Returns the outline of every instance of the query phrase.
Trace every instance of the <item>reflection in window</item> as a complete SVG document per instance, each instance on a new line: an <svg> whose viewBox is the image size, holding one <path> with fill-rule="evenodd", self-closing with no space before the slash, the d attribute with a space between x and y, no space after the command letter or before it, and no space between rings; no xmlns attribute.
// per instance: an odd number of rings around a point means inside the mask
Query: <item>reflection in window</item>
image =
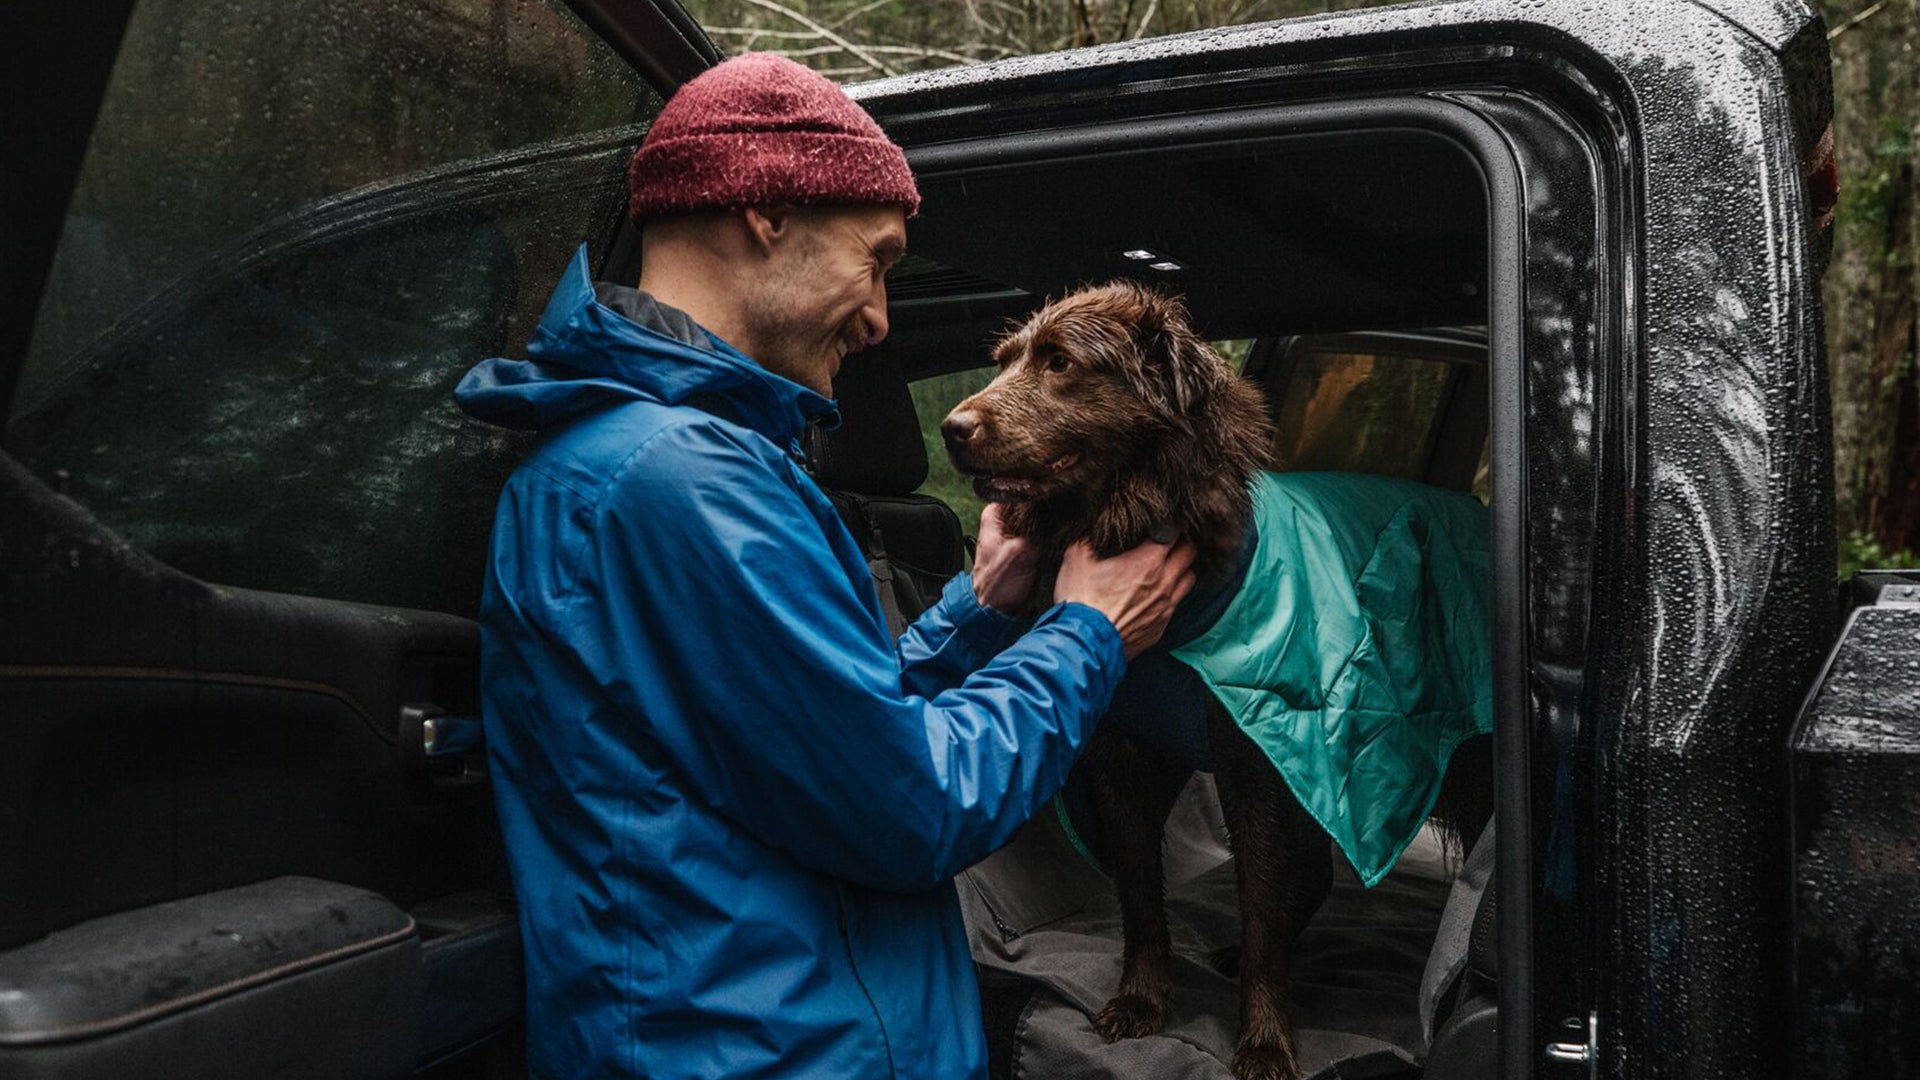
<svg viewBox="0 0 1920 1080"><path fill-rule="evenodd" d="M234 0L143 0L134 11L95 125L38 319L20 394L29 399L98 333L263 226L374 183L526 145L630 124L658 108L650 88L560 6L536 0L337 0L322 4L261 4Z"/></svg>
<svg viewBox="0 0 1920 1080"><path fill-rule="evenodd" d="M537 0L349 0L317 6L254 5L223 0L144 0L133 17L82 172L6 434L7 449L126 538L179 569L216 583L471 614L477 598L494 493L519 452L516 438L461 417L448 394L474 361L520 347L580 239L608 240L624 207L624 166L658 97L563 9Z"/></svg>
<svg viewBox="0 0 1920 1080"><path fill-rule="evenodd" d="M1445 397L1451 366L1441 362L1394 356L1305 351L1298 354L1276 399L1275 436L1268 466L1277 471L1344 471L1423 479L1433 430Z"/></svg>

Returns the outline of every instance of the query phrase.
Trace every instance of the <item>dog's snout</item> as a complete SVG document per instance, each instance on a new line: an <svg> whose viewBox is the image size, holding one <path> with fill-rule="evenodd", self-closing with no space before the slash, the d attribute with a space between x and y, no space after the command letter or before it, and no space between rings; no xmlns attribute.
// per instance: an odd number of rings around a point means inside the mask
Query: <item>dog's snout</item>
<svg viewBox="0 0 1920 1080"><path fill-rule="evenodd" d="M981 429L981 416L972 410L956 410L943 421L941 427L944 438L949 446L963 446L976 437Z"/></svg>

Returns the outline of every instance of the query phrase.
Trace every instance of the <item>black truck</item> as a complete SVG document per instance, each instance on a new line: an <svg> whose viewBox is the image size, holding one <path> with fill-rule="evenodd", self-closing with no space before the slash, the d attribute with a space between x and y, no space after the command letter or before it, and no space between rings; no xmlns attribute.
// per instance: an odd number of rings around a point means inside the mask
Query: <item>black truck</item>
<svg viewBox="0 0 1920 1080"><path fill-rule="evenodd" d="M1445 1078L1900 1076L1920 1066L1919 590L1891 574L1835 583L1832 453L1820 296L1836 196L1826 29L1803 0L1441 0L890 77L851 90L908 151L926 200L890 286L893 332L884 348L849 365L845 398L908 403L986 363L985 343L1011 319L1078 283L1128 275L1179 290L1209 338L1236 342L1282 421L1281 466L1391 473L1487 494L1494 538L1498 848L1474 964L1479 988L1399 1071ZM665 96L721 54L672 0L453 0L301 6L186 0L77 0L8 10L6 41L51 63L10 68L5 180L9 265L0 334L0 1077L513 1076L522 987L517 930L475 729L478 595L494 492L525 446L457 415L448 391L475 359L520 348L573 247L584 240L600 277L634 280L638 238L624 214L623 166ZM831 471L896 560L935 582L962 560L951 512L926 493L922 432L850 408Z"/></svg>

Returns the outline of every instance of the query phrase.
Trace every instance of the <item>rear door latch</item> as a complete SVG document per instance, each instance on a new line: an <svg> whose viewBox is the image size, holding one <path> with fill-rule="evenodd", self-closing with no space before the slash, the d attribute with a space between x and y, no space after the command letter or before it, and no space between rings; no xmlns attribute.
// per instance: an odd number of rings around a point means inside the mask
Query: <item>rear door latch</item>
<svg viewBox="0 0 1920 1080"><path fill-rule="evenodd" d="M1590 1012L1586 1020L1585 1041L1576 1043L1558 1042L1548 1044L1545 1049L1545 1055L1548 1060L1565 1064L1585 1065L1587 1074L1591 1078L1598 1078L1598 1051L1597 1012ZM1563 1025L1578 1034L1581 1025L1579 1018L1568 1018Z"/></svg>

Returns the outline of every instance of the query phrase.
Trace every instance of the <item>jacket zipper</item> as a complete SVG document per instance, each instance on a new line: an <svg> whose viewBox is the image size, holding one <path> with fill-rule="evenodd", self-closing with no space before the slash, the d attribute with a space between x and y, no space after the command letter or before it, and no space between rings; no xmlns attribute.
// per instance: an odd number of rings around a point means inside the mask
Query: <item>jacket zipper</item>
<svg viewBox="0 0 1920 1080"><path fill-rule="evenodd" d="M887 1028L871 993L864 980L855 956L848 927L844 886L835 885L836 920L850 969L871 1010L887 1056L888 1077L897 1077Z"/></svg>

